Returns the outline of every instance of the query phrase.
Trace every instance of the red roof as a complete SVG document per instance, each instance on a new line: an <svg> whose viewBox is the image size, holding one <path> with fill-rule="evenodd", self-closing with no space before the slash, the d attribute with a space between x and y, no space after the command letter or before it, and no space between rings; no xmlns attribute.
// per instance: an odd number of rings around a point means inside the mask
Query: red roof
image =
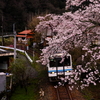
<svg viewBox="0 0 100 100"><path fill-rule="evenodd" d="M35 34L31 31L33 30L24 30L24 31L17 33L19 34L15 36L18 37L22 37L29 38L33 38L33 36L31 35Z"/></svg>
<svg viewBox="0 0 100 100"><path fill-rule="evenodd" d="M29 38L33 38L33 36L25 35L16 35L16 37L22 37Z"/></svg>
<svg viewBox="0 0 100 100"><path fill-rule="evenodd" d="M35 34L31 31L33 30L24 30L24 31L17 33L20 34Z"/></svg>

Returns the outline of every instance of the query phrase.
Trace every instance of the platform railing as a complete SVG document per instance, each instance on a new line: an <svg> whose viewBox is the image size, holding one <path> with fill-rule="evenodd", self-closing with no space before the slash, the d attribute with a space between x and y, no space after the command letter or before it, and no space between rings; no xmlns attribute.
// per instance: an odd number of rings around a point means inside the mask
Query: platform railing
<svg viewBox="0 0 100 100"><path fill-rule="evenodd" d="M16 51L18 51L24 53L25 53L25 55L30 62L32 63L33 61L25 50L17 49L16 47ZM14 50L14 48L13 47L1 46L0 47L1 48Z"/></svg>

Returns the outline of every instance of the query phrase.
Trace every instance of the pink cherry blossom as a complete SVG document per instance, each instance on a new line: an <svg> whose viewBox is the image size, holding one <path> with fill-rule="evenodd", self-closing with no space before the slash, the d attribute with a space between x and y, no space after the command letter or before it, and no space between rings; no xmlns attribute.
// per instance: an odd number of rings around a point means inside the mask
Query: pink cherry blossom
<svg viewBox="0 0 100 100"><path fill-rule="evenodd" d="M67 76L65 77L65 81L69 80L69 83L72 84L78 85L76 81L80 81L80 88L82 89L85 87L89 86L90 83L92 83L95 85L97 84L94 82L100 79L100 74L98 69L97 68L97 63L96 61L100 59L100 47L97 47L91 48L91 42L95 41L95 39L100 40L100 1L98 0L89 0L90 3L87 5L82 6L84 5L83 4L88 1L86 0L66 0L66 10L67 10L72 6L80 7L80 8L73 12L66 12L61 15L47 14L45 17L39 16L40 22L36 27L36 31L40 33L41 33L42 37L43 38L48 41L48 46L42 49L41 57L40 58L40 62L45 65L49 63L49 62L48 58L53 54L57 52L67 51L64 54L64 55L68 53L69 51L70 50L76 47L82 47L82 51L85 51L85 53L81 55L82 59L82 64L80 65L76 65L76 69L73 69L73 77L69 76ZM90 55L90 58L87 60L89 61L85 61L88 55ZM83 74L86 74L85 77L82 77ZM46 38L49 36L51 36L51 38ZM71 86L70 89L72 90ZM49 18L49 20L46 19ZM82 7L84 8L83 10Z"/></svg>

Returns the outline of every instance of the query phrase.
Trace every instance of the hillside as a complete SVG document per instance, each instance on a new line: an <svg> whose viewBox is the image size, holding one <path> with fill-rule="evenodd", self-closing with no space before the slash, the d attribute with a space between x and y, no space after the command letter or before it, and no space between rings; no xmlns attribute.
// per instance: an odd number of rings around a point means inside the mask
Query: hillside
<svg viewBox="0 0 100 100"><path fill-rule="evenodd" d="M32 19L33 16L38 15L45 13L49 13L62 14L60 13L64 12L65 2L67 0L0 0L0 27L1 25L0 30L1 33L2 31L2 27L3 25L3 30L4 32L11 31L12 31L12 27L13 23L16 23L16 30L18 31L20 31L26 28L24 27L27 27L27 22L31 19Z"/></svg>

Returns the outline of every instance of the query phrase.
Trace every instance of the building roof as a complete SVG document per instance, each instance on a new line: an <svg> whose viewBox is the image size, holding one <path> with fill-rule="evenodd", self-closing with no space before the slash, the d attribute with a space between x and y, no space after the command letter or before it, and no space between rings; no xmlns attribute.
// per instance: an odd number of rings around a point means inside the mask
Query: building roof
<svg viewBox="0 0 100 100"><path fill-rule="evenodd" d="M20 37L23 38L21 37L28 38L33 38L33 36L27 35L16 35L16 37Z"/></svg>
<svg viewBox="0 0 100 100"><path fill-rule="evenodd" d="M33 30L24 30L24 31L17 33L19 34L15 36L17 37L21 37L22 39L22 37L27 38L33 38L33 36L31 35L35 34L31 31Z"/></svg>
<svg viewBox="0 0 100 100"><path fill-rule="evenodd" d="M31 31L33 30L24 30L24 31L17 33L20 34L28 34L26 35L31 34L35 34Z"/></svg>

